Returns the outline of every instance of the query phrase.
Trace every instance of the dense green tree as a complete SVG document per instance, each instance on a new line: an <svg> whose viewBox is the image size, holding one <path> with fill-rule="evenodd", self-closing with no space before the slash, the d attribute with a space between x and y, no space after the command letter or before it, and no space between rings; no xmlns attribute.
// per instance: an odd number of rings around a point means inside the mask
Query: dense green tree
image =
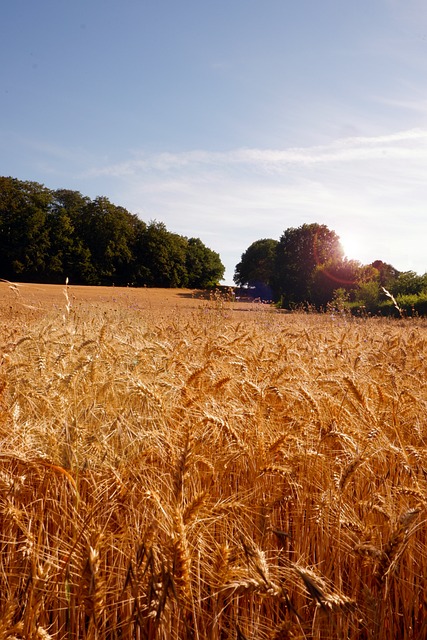
<svg viewBox="0 0 427 640"><path fill-rule="evenodd" d="M400 272L398 276L389 284L390 291L394 296L415 294L417 295L427 290L427 273L423 275L419 275L413 271L407 271L405 272Z"/></svg>
<svg viewBox="0 0 427 640"><path fill-rule="evenodd" d="M74 261L75 248L74 243L74 229L72 224L70 218L64 210L48 216L48 226L50 242L50 256L46 270L46 280L53 283L62 283L67 276L74 282L76 281L75 272L71 270L71 266Z"/></svg>
<svg viewBox="0 0 427 640"><path fill-rule="evenodd" d="M50 259L46 277L48 282L64 282L66 278L75 283L88 283L96 281L95 269L91 261L91 254L89 248L82 242L81 233L85 218L85 210L90 202L89 198L83 197L79 192L61 189L53 192L53 197L49 207L47 222L50 240Z"/></svg>
<svg viewBox="0 0 427 640"><path fill-rule="evenodd" d="M398 278L400 272L390 264L386 263L381 260L376 260L369 265L378 271L379 282L381 286L386 287L390 287L393 282Z"/></svg>
<svg viewBox="0 0 427 640"><path fill-rule="evenodd" d="M363 311L370 313L375 313L378 309L378 307L383 296L379 279L368 280L362 281L355 293L355 301Z"/></svg>
<svg viewBox="0 0 427 640"><path fill-rule="evenodd" d="M348 299L357 290L363 269L362 265L357 261L344 258L337 261L330 260L322 264L317 265L314 270L311 283L311 296L310 301L319 307L323 307L333 300L336 291L340 288L342 296L344 292Z"/></svg>
<svg viewBox="0 0 427 640"><path fill-rule="evenodd" d="M199 238L189 238L187 245L186 260L187 282L188 287L201 289L213 287L218 284L224 275L225 270L220 258L219 254L206 247Z"/></svg>
<svg viewBox="0 0 427 640"><path fill-rule="evenodd" d="M90 252L92 262L95 268L97 280L96 284L116 284L121 285L128 284L128 275L133 257L131 248L134 238L131 214L125 209L112 204L106 197L97 197L96 199L88 203L84 211L85 219L85 224L83 228L83 239Z"/></svg>
<svg viewBox="0 0 427 640"><path fill-rule="evenodd" d="M80 229L81 236L84 244L90 252L91 260L93 267L93 278L91 284L121 284L118 272L122 266L131 260L131 256L127 242L129 235L127 228L126 211L112 204L106 197L98 197L88 203L83 211L84 221Z"/></svg>
<svg viewBox="0 0 427 640"><path fill-rule="evenodd" d="M187 244L187 240L181 236L168 231L163 223L155 221L151 221L147 226L145 231L142 237L139 249L142 262L141 267L145 267L146 279L145 284L149 286L168 287L186 287L188 283L186 266Z"/></svg>
<svg viewBox="0 0 427 640"><path fill-rule="evenodd" d="M240 286L247 286L256 290L255 295L260 295L260 292L269 292L268 297L271 297L271 288L274 281L275 264L278 241L271 239L261 239L252 243L242 255L241 260L235 267L234 282Z"/></svg>
<svg viewBox="0 0 427 640"><path fill-rule="evenodd" d="M313 279L316 269L328 263L339 263L343 257L343 251L337 234L325 225L313 223L285 230L277 246L274 279L274 289L277 297L282 299L285 306L312 301L313 285Z"/></svg>
<svg viewBox="0 0 427 640"><path fill-rule="evenodd" d="M50 191L42 185L34 182L23 182L11 177L0 177L0 267L2 276L8 279L24 279L38 280L43 279L47 269L49 259L50 247L49 235L46 220L49 205L52 197Z"/></svg>
<svg viewBox="0 0 427 640"><path fill-rule="evenodd" d="M151 281L151 272L146 253L146 238L147 224L136 216L133 216L131 222L133 230L133 238L131 243L132 253L132 260L129 266L128 277L128 282L133 286L147 286Z"/></svg>

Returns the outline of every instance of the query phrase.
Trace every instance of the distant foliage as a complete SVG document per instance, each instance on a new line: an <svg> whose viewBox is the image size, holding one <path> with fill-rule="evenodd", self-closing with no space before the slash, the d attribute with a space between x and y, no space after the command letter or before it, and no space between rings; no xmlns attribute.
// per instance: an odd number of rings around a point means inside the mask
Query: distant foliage
<svg viewBox="0 0 427 640"><path fill-rule="evenodd" d="M285 230L279 241L269 239L257 240L242 254L241 261L236 265L234 280L237 284L255 291L268 291L270 298L283 308L292 309L346 309L358 314L407 315L427 315L427 274L419 275L412 271L400 272L393 266L381 260L377 260L367 265L345 257L337 234L325 225L313 223ZM383 291L388 290L397 301L400 312Z"/></svg>
<svg viewBox="0 0 427 640"><path fill-rule="evenodd" d="M274 276L276 255L278 242L272 239L262 239L256 241L250 245L248 249L242 254L240 263L236 265L234 277L234 282L240 286L247 286L254 290L254 297L263 296L262 294L267 291L271 294Z"/></svg>
<svg viewBox="0 0 427 640"><path fill-rule="evenodd" d="M204 245L198 238L187 238L168 231L163 223L153 221L147 224L124 208L113 204L105 197L98 197L93 200L75 191L63 189L53 191L35 182L26 182L10 177L0 177L0 277L11 280L51 283L63 283L66 277L75 284L206 288L217 284L223 277L225 269L218 254Z"/></svg>

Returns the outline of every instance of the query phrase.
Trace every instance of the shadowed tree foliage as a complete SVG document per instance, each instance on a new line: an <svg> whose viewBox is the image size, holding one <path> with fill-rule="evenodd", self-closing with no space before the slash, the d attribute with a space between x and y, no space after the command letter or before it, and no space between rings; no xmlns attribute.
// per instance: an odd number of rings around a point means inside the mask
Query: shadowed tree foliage
<svg viewBox="0 0 427 640"><path fill-rule="evenodd" d="M399 275L400 272L390 264L386 263L381 260L376 260L369 265L378 271L379 282L381 286L388 288L396 279Z"/></svg>
<svg viewBox="0 0 427 640"><path fill-rule="evenodd" d="M188 281L188 286L192 288L208 288L214 286L223 278L225 269L220 259L219 254L205 246L199 238L189 238L187 244L186 265Z"/></svg>
<svg viewBox="0 0 427 640"><path fill-rule="evenodd" d="M61 189L53 192L48 214L47 223L49 231L51 250L49 269L46 274L46 281L53 283L62 283L67 276L72 282L79 282L92 283L96 282L96 275L94 266L91 261L91 251L84 243L81 232L85 218L85 211L91 199L82 196L79 192Z"/></svg>
<svg viewBox="0 0 427 640"><path fill-rule="evenodd" d="M75 284L105 284L169 287L204 287L216 285L225 273L218 254L208 248L197 238L187 238L168 231L163 223L154 221L148 225L122 207L112 204L106 197L88 198L75 191L63 189L52 191L35 182L25 182L9 177L0 177L0 277L10 280L42 282L64 282L67 277Z"/></svg>
<svg viewBox="0 0 427 640"><path fill-rule="evenodd" d="M419 294L422 292L427 291L427 273L420 275L413 271L408 271L404 272L400 272L395 280L393 280L390 284L391 293L396 296L401 295Z"/></svg>
<svg viewBox="0 0 427 640"><path fill-rule="evenodd" d="M255 290L255 295L260 295L265 292L268 296L261 296L271 298L271 291L274 278L275 264L278 241L271 239L262 239L253 242L241 256L241 261L236 265L234 277L234 282L240 286L247 286Z"/></svg>
<svg viewBox="0 0 427 640"><path fill-rule="evenodd" d="M50 241L48 227L46 223L49 205L51 200L51 192L42 185L34 182L22 182L12 177L0 177L0 264L1 276L7 279L11 279L22 276L34 280L43 281L48 268L50 249Z"/></svg>
<svg viewBox="0 0 427 640"><path fill-rule="evenodd" d="M132 244L134 236L132 221L132 216L126 209L113 205L106 197L98 197L93 201L88 203L85 209L85 223L82 231L83 239L91 254L92 262L94 266L97 280L94 284L128 284L129 273L132 262Z"/></svg>
<svg viewBox="0 0 427 640"><path fill-rule="evenodd" d="M151 221L148 225L143 235L140 249L142 250L141 258L142 262L147 268L147 280L144 284L149 286L168 287L178 287L187 286L188 281L185 263L186 261L186 239L178 235L167 231L166 227L163 223L156 221Z"/></svg>
<svg viewBox="0 0 427 640"><path fill-rule="evenodd" d="M303 225L297 228L289 228L283 234L277 246L274 279L274 287L277 298L282 298L285 306L313 301L313 280L316 270L327 264L339 264L343 257L343 251L337 234L325 225L313 223Z"/></svg>
<svg viewBox="0 0 427 640"><path fill-rule="evenodd" d="M314 270L311 283L311 301L318 307L324 307L334 298L335 292L339 289L344 293L348 295L357 288L360 280L363 269L362 265L356 260L350 260L343 258L342 260L334 261L330 260L322 264L317 265Z"/></svg>

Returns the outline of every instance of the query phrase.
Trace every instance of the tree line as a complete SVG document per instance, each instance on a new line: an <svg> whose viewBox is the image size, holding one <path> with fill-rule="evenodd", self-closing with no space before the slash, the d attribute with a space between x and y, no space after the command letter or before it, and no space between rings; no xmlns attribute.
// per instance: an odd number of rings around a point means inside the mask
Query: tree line
<svg viewBox="0 0 427 640"><path fill-rule="evenodd" d="M0 277L9 280L50 283L63 283L67 277L73 284L207 288L216 285L223 277L225 269L218 254L204 245L199 238L188 238L169 231L163 223L155 221L146 223L123 207L114 205L105 197L89 198L76 191L64 189L51 190L36 182L22 181L12 177L0 177Z"/></svg>
<svg viewBox="0 0 427 640"><path fill-rule="evenodd" d="M255 297L273 300L283 308L291 309L303 306L324 309L330 306L361 311L368 313L427 314L427 274L419 275L412 271L401 272L381 259L365 265L345 257L338 235L323 224L312 223L285 230L280 239L260 239L251 244L243 254L235 269L234 280L238 286L249 288Z"/></svg>

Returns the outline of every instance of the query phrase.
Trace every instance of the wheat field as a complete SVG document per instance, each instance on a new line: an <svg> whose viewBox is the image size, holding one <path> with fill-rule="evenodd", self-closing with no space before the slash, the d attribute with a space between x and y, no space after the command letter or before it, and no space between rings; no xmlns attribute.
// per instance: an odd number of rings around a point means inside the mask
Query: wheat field
<svg viewBox="0 0 427 640"><path fill-rule="evenodd" d="M320 639L423 639L427 637L427 322L421 319L396 320L356 319L339 314L282 314L266 306L236 302L220 296L210 300L197 299L189 293L0 284L0 639L62 638L144 640L165 639L255 640Z"/></svg>

